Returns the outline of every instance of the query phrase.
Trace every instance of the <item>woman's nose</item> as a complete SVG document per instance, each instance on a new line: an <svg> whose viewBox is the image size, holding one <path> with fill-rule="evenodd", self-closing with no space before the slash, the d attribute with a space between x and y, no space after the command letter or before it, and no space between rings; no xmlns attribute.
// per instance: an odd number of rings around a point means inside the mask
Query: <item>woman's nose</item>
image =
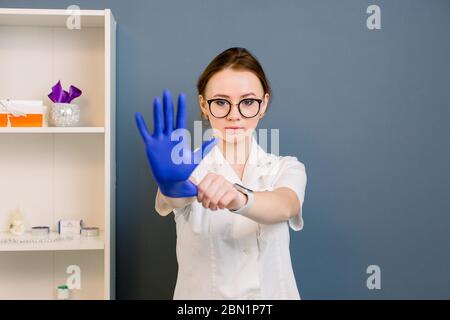
<svg viewBox="0 0 450 320"><path fill-rule="evenodd" d="M237 106L232 104L231 109L227 117L228 120L239 120L241 118L241 114L240 113Z"/></svg>

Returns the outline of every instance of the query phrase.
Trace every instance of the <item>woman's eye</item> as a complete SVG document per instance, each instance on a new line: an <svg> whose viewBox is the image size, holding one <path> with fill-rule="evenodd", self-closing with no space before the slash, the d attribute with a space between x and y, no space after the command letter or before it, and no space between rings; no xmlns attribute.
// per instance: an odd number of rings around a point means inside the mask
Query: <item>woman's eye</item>
<svg viewBox="0 0 450 320"><path fill-rule="evenodd" d="M243 102L245 106L251 106L254 102L254 100L252 99L247 99L243 101Z"/></svg>
<svg viewBox="0 0 450 320"><path fill-rule="evenodd" d="M216 104L220 106L224 106L228 103L224 100L218 100L217 99Z"/></svg>

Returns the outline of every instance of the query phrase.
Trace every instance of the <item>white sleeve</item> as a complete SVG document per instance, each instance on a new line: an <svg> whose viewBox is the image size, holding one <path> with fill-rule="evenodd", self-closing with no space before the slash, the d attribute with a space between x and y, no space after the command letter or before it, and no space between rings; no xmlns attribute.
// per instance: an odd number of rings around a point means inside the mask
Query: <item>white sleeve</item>
<svg viewBox="0 0 450 320"><path fill-rule="evenodd" d="M285 156L280 159L279 167L274 183L273 188L287 187L294 191L297 195L300 203L300 209L297 215L289 219L289 225L293 230L297 231L302 230L303 226L302 210L304 199L307 180L306 172L304 164L295 157L289 156Z"/></svg>
<svg viewBox="0 0 450 320"><path fill-rule="evenodd" d="M181 208L173 208L173 210L171 211L173 211L175 216L179 215L183 215L189 212L191 205L192 204L189 204Z"/></svg>
<svg viewBox="0 0 450 320"><path fill-rule="evenodd" d="M172 208L171 208L162 200L161 193L159 187L158 187L155 199L155 209L159 215L163 216L167 216L171 211L172 213Z"/></svg>
<svg viewBox="0 0 450 320"><path fill-rule="evenodd" d="M173 208L171 204L165 202L162 198L162 194L159 188L158 187L157 194L155 200L155 210L162 216L166 216L172 212L174 212L175 215L179 214L183 214L186 212L190 205L190 203L185 205L184 207L174 207Z"/></svg>

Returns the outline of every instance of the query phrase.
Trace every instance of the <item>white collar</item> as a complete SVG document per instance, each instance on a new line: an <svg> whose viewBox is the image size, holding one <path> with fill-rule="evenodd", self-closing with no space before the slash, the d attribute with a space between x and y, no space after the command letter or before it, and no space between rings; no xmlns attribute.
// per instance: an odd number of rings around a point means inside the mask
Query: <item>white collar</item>
<svg viewBox="0 0 450 320"><path fill-rule="evenodd" d="M242 181L228 162L224 157L217 143L205 157L199 165L203 164L207 167L208 171L212 171L218 173L219 171L228 176L231 181L249 186L254 179L265 174L265 170L274 160L274 155L266 153L262 147L257 142L254 136L252 135L251 149L244 169Z"/></svg>

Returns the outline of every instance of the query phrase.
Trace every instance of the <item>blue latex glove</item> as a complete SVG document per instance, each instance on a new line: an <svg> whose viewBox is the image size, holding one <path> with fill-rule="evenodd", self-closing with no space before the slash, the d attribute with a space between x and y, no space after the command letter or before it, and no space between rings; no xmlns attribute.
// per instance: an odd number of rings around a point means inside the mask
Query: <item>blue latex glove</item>
<svg viewBox="0 0 450 320"><path fill-rule="evenodd" d="M197 195L197 186L188 179L201 160L212 148L218 142L217 137L203 143L202 148L193 153L189 148L190 143L183 138L181 142L177 140L171 142L171 135L174 129L173 123L174 119L174 110L172 101L169 90L164 90L163 97L163 107L159 97L154 98L154 133L150 135L141 113L136 112L135 117L137 126L145 144L146 152L152 173L162 193L169 197L189 197ZM186 97L182 92L178 98L178 105L176 129L186 129L187 125L187 116ZM172 151L175 146L179 149L181 143L182 155L186 163L175 163L172 159Z"/></svg>

